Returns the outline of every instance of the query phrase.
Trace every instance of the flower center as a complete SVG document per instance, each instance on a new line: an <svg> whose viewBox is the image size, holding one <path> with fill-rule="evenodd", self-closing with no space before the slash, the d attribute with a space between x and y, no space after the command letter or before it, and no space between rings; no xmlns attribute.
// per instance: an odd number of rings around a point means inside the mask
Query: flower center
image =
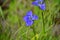
<svg viewBox="0 0 60 40"><path fill-rule="evenodd" d="M42 4L42 2L38 1L38 4Z"/></svg>
<svg viewBox="0 0 60 40"><path fill-rule="evenodd" d="M45 2L43 1L44 2L39 1L38 0L38 4L43 4Z"/></svg>

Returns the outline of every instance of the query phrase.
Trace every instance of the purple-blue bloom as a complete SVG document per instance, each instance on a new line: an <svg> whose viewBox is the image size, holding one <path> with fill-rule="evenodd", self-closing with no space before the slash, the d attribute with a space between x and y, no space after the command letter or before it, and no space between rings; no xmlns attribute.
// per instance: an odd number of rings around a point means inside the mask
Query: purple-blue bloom
<svg viewBox="0 0 60 40"><path fill-rule="evenodd" d="M43 3L43 0L34 0L39 2L42 3Z"/></svg>
<svg viewBox="0 0 60 40"><path fill-rule="evenodd" d="M45 10L46 6L44 2L43 4L43 0L36 0L32 2L32 5L39 6L41 8L39 9Z"/></svg>
<svg viewBox="0 0 60 40"><path fill-rule="evenodd" d="M45 10L46 6L45 8L45 3L39 5L40 9Z"/></svg>
<svg viewBox="0 0 60 40"><path fill-rule="evenodd" d="M26 15L25 17L24 15L24 21L26 22L26 26L30 26L35 22L33 21L38 19L38 16L37 15L33 15L32 11L28 11Z"/></svg>

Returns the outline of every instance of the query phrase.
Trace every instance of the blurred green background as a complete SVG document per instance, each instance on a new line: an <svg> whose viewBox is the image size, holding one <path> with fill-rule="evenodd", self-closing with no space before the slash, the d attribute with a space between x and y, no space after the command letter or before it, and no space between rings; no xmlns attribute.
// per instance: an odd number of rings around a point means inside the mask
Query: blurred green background
<svg viewBox="0 0 60 40"><path fill-rule="evenodd" d="M46 6L46 10L44 10L44 11L39 8L40 7L34 6L31 4L33 1L34 0L11 0L10 5L9 3L9 8L5 10L2 10L2 6L0 6L0 40L60 40L60 36L55 36L54 33L55 28L54 30L53 28L55 24L54 21L54 18L58 17L56 18L60 17L58 15L60 14L59 9L60 11L60 0L45 0ZM25 25L25 20L24 22L23 18L26 14L27 10L28 11L31 10L32 10L34 14L35 14L40 18L38 20L34 21L34 24L32 26L28 27ZM43 16L42 14L43 12Z"/></svg>

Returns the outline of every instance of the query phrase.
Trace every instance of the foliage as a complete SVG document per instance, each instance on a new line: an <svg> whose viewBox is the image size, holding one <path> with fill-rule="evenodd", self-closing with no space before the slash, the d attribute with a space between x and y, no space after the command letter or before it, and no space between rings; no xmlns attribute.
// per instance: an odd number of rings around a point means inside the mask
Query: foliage
<svg viewBox="0 0 60 40"><path fill-rule="evenodd" d="M34 1L32 0L26 0L28 1L24 0L11 0L11 1L9 5L9 9L3 10L2 9L0 5L0 40L60 40L60 36L58 37L53 36L53 32L52 31L54 24L54 18L55 18L58 16L56 15L60 13L58 12L60 9L60 0L45 0L46 6L46 10L42 10L38 7L37 6L33 6L31 3ZM38 20L34 21L34 24L32 26L28 27L25 25L25 20L24 22L23 18L26 14L27 10L28 11L31 10L33 11L33 14L35 14L39 17Z"/></svg>

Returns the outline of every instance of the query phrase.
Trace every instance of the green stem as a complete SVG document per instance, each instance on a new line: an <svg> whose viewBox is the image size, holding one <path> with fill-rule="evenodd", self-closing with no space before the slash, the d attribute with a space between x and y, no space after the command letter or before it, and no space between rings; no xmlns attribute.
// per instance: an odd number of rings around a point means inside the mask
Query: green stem
<svg viewBox="0 0 60 40"><path fill-rule="evenodd" d="M43 28L43 33L45 33L45 28L44 17L44 13L42 11L42 16Z"/></svg>
<svg viewBox="0 0 60 40"><path fill-rule="evenodd" d="M2 10L0 6L0 17L1 15L4 20L4 15Z"/></svg>
<svg viewBox="0 0 60 40"><path fill-rule="evenodd" d="M34 35L35 37L36 33L34 26L30 28L34 29L33 30ZM35 39L36 40L37 40L36 36Z"/></svg>

